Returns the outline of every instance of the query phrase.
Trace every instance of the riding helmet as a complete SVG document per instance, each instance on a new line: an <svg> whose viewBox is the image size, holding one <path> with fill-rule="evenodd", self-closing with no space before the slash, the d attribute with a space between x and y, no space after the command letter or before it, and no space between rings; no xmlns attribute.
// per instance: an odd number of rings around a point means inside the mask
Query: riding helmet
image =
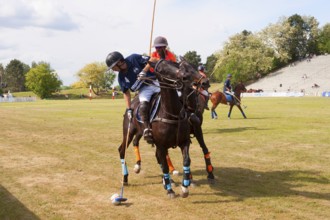
<svg viewBox="0 0 330 220"><path fill-rule="evenodd" d="M227 77L232 77L232 75L230 74L228 74Z"/></svg>
<svg viewBox="0 0 330 220"><path fill-rule="evenodd" d="M198 68L199 71L204 71L205 69L203 65L199 65Z"/></svg>
<svg viewBox="0 0 330 220"><path fill-rule="evenodd" d="M164 47L168 46L168 43L166 38L161 36L157 36L159 37L156 37L154 41L154 45L152 46L157 47Z"/></svg>
<svg viewBox="0 0 330 220"><path fill-rule="evenodd" d="M117 63L119 61L123 59L124 59L123 55L120 53L116 51L109 53L106 59L106 63L109 68L110 69L114 67Z"/></svg>

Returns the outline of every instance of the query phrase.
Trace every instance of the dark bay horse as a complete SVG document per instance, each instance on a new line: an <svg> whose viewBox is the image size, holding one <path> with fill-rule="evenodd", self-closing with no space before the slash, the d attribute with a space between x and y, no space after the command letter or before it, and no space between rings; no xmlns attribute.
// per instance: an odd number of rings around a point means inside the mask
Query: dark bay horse
<svg viewBox="0 0 330 220"><path fill-rule="evenodd" d="M229 98L225 97L229 95L225 94L219 91L213 92L210 98L211 102L212 102L211 113L211 118L213 119L217 119L217 114L215 111L215 110L219 103L226 105L230 105L230 108L228 114L228 118L230 118L232 110L232 109L234 105L238 107L244 118L247 118L242 108L241 107L241 93L247 91L246 88L242 82L241 82L235 86L234 87L234 97L231 97L231 99L227 99Z"/></svg>
<svg viewBox="0 0 330 220"><path fill-rule="evenodd" d="M207 174L207 178L211 184L214 180L213 167L211 161L210 153L206 145L204 140L202 128L203 118L203 111L204 113L206 99L200 92L200 88L205 89L210 87L208 79L203 78L198 85L197 84L195 90L191 87L187 87L181 92L188 98L185 102L185 108L187 111L189 116L189 120L191 127L190 134L195 136L203 152ZM169 155L167 158L168 163L172 170L176 170L175 169L171 161Z"/></svg>
<svg viewBox="0 0 330 220"><path fill-rule="evenodd" d="M190 144L190 124L188 121L187 112L184 108L184 104L180 100L177 90L189 85L194 81L198 82L202 76L192 66L185 62L178 64L163 60L161 60L156 63L150 62L150 64L155 70L155 74L160 84L161 91L160 106L156 115L151 124L154 145L156 145L156 157L158 162L161 166L163 174L163 185L169 197L174 199L175 195L170 182L170 177L168 165L166 160L166 156L168 153L168 149L179 145L183 158L183 167L184 173L181 187L182 191L182 197L187 197L189 193L188 187L191 181L190 162L189 150ZM134 146L137 146L142 134L141 124L136 117L138 101L133 100L132 104L134 109L134 116L131 123L125 112L123 126L123 140L118 149L120 154L120 158L122 163L123 179L124 184L128 184L128 172L125 160L125 150L133 139ZM135 172L139 171L135 168Z"/></svg>

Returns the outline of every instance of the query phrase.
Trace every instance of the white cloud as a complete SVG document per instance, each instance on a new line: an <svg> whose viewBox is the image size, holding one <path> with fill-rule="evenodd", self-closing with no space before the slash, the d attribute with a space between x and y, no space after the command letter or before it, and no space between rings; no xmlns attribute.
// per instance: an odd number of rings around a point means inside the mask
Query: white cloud
<svg viewBox="0 0 330 220"><path fill-rule="evenodd" d="M75 73L85 65L95 61L104 61L107 54L114 50L120 51L126 56L132 53L147 53L149 49L153 1L147 0L95 0L91 1L71 0L0 0L0 63L6 64L13 59L18 59L27 64L31 64L32 61L47 61L57 71L64 84L68 85L76 81ZM209 55L220 49L228 37L245 29L251 31L259 31L270 23L275 23L282 16L290 16L296 13L303 15L315 16L323 25L330 20L327 10L329 3L324 0L309 1L305 0L288 2L284 0L274 2L258 0L244 1L234 0L230 1L214 0L157 0L156 11L153 36L164 35L168 40L171 48L177 55L182 55L188 51L195 51L202 56L203 63Z"/></svg>
<svg viewBox="0 0 330 220"><path fill-rule="evenodd" d="M37 27L50 29L61 30L69 30L76 29L77 26L72 20L68 13L65 13L59 6L52 3L52 1L34 0L14 0L6 2L0 1L0 27L12 28L15 29L20 28Z"/></svg>

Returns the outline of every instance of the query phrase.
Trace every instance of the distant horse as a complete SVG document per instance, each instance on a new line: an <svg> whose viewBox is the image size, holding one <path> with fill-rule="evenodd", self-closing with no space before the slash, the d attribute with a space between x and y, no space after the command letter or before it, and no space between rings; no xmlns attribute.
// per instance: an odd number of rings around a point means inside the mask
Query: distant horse
<svg viewBox="0 0 330 220"><path fill-rule="evenodd" d="M249 89L245 92L250 93L259 93L264 91L261 89L256 89L258 90L254 89L251 88Z"/></svg>
<svg viewBox="0 0 330 220"><path fill-rule="evenodd" d="M175 193L172 188L170 181L169 169L166 158L169 148L179 146L181 150L183 158L183 168L184 172L181 189L182 189L182 197L187 197L189 193L188 187L191 182L190 161L189 149L190 145L190 124L187 117L188 113L184 108L184 105L178 95L177 90L190 85L193 81L198 82L202 76L191 65L186 62L182 62L179 64L164 60L161 60L156 63L149 62L151 66L155 69L155 74L160 84L161 91L160 106L154 119L152 120L151 125L153 137L153 141L156 146L156 157L158 162L161 166L163 174L163 185L169 197L174 199ZM125 160L125 153L126 149L134 137L133 143L136 147L142 135L142 129L141 124L136 117L138 109L138 101L132 101L132 107L134 107L134 116L131 123L129 120L126 112L124 116L123 129L123 139L121 144L118 149L120 154L120 158L122 163L123 178L124 184L128 184L128 172ZM137 164L135 167L135 172L138 172ZM187 99L183 94L183 100Z"/></svg>
<svg viewBox="0 0 330 220"><path fill-rule="evenodd" d="M228 114L228 118L230 118L233 106L235 105L238 107L242 114L244 118L247 118L244 112L241 107L241 93L247 91L243 83L238 83L234 88L234 97L230 96L219 91L213 92L210 98L210 99L212 103L211 114L211 118L213 119L217 119L217 114L215 111L215 110L219 103L226 105L229 104L230 106L230 108Z"/></svg>

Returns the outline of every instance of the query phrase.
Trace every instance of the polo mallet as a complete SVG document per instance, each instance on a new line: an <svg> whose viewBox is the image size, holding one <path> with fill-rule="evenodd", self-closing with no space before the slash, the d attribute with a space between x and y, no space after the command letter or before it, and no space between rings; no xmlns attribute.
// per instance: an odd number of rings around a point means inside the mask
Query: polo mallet
<svg viewBox="0 0 330 220"><path fill-rule="evenodd" d="M117 197L116 196L115 201L119 203L127 201L127 200L128 199L123 197L124 189L124 174L123 177L122 183L121 190L119 197ZM126 153L128 145L128 139L130 130L131 122L132 119L129 119L127 132L126 141L125 149L124 158L124 166L126 166Z"/></svg>
<svg viewBox="0 0 330 220"><path fill-rule="evenodd" d="M242 103L233 93L232 95L236 100L237 101L238 101L240 105L242 105L244 109L245 109L248 107L243 104Z"/></svg>

